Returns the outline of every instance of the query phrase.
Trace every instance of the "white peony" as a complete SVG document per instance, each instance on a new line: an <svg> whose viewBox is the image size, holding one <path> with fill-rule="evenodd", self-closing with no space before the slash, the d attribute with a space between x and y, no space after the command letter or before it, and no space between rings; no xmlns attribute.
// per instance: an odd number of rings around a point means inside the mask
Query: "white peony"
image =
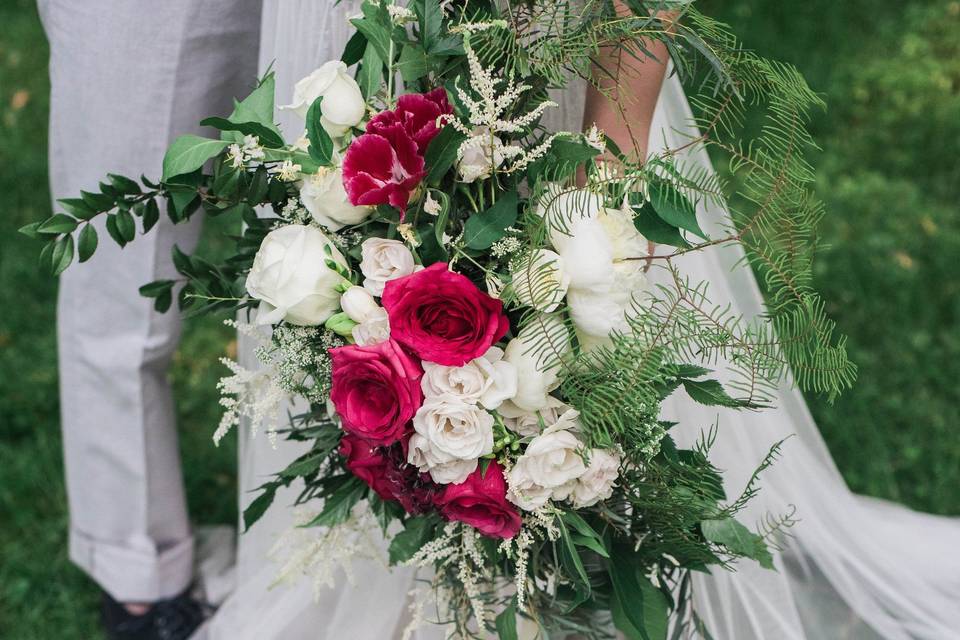
<svg viewBox="0 0 960 640"><path fill-rule="evenodd" d="M342 137L348 128L359 125L366 113L366 104L357 82L348 74L346 64L340 61L329 61L295 84L292 104L280 108L293 110L305 119L309 108L316 99L322 96L323 100L321 104L322 124L332 137Z"/></svg>
<svg viewBox="0 0 960 640"><path fill-rule="evenodd" d="M503 419L505 426L524 437L529 437L538 435L549 425L556 423L562 414L572 407L553 396L548 396L546 405L535 411L529 411L521 409L511 401L506 401L497 408L497 412Z"/></svg>
<svg viewBox="0 0 960 640"><path fill-rule="evenodd" d="M304 206L311 215L314 221L332 231L337 231L345 226L358 224L366 219L371 213L373 209L367 206L356 206L350 203L343 185L342 169L322 170L318 174L304 177L300 191L300 198Z"/></svg>
<svg viewBox="0 0 960 640"><path fill-rule="evenodd" d="M589 453L589 463L584 473L578 477L570 496L573 506L578 509L591 506L612 496L614 484L618 477L621 459L619 453L611 449L591 449Z"/></svg>
<svg viewBox="0 0 960 640"><path fill-rule="evenodd" d="M570 352L571 348L568 331L561 321L556 318L548 316L539 316L528 323L506 347L504 359L516 367L518 379L517 392L510 400L519 408L528 411L535 411L544 407L549 403L549 393L559 385L558 369L560 360Z"/></svg>
<svg viewBox="0 0 960 640"><path fill-rule="evenodd" d="M504 351L494 345L482 357L475 359L459 367L446 366L423 361L424 374L421 380L421 386L426 398L445 396L454 397L466 403L478 403L491 410L498 408L505 399L513 396L517 389L517 371L513 364L503 360Z"/></svg>
<svg viewBox="0 0 960 640"><path fill-rule="evenodd" d="M287 225L271 231L263 240L246 280L248 294L261 301L258 319L259 324L275 324L283 320L296 325L320 325L336 312L340 305L340 294L337 289L344 278L326 265L328 259L346 267L346 261L334 244L319 230L314 227L299 225Z"/></svg>
<svg viewBox="0 0 960 640"><path fill-rule="evenodd" d="M493 428L494 420L491 414L474 404L466 403L455 397L442 396L427 399L414 416L413 421L414 430L428 441L430 450L438 459L446 456L461 460L473 460L493 452Z"/></svg>
<svg viewBox="0 0 960 640"><path fill-rule="evenodd" d="M510 501L527 510L537 509L549 499L564 500L570 496L576 485L576 480L587 470L582 458L583 445L569 429L577 426L578 413L572 409L564 413L556 423L550 426L532 440L508 474L509 490L507 496Z"/></svg>
<svg viewBox="0 0 960 640"><path fill-rule="evenodd" d="M478 459L464 460L457 459L436 450L427 438L415 432L410 438L408 445L408 463L416 467L422 472L429 473L434 482L441 484L457 484L465 481L468 476L475 471L478 465Z"/></svg>
<svg viewBox="0 0 960 640"><path fill-rule="evenodd" d="M361 258L360 269L365 278L362 286L372 294L376 296L382 295L386 282L412 274L416 269L416 264L410 250L401 241L378 238L368 238L361 244Z"/></svg>
<svg viewBox="0 0 960 640"><path fill-rule="evenodd" d="M567 272L563 258L553 251L540 249L530 258L519 261L512 273L513 288L520 303L538 310L549 313L557 309L566 294L571 281L571 275Z"/></svg>

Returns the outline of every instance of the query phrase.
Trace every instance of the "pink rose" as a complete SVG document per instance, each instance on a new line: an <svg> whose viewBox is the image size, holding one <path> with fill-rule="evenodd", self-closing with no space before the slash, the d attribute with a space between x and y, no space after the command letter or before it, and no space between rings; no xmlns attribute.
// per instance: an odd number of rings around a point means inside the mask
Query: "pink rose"
<svg viewBox="0 0 960 640"><path fill-rule="evenodd" d="M394 500L393 484L388 480L387 470L390 465L388 459L378 447L365 439L347 434L341 438L340 451L341 455L346 458L345 465L349 471L362 480L374 490L381 499L388 500Z"/></svg>
<svg viewBox="0 0 960 640"><path fill-rule="evenodd" d="M421 155L425 154L430 141L441 131L436 122L440 116L453 113L444 88L437 88L425 94L406 94L399 97L397 107L393 110L383 111L372 118L366 128L366 133L379 133L383 128L396 124L400 124L416 144Z"/></svg>
<svg viewBox="0 0 960 640"><path fill-rule="evenodd" d="M467 277L448 270L447 263L435 263L429 267L413 274L387 282L381 301L388 314L392 337L415 353L423 360L447 366L460 366L485 354L490 347L504 336L509 327L501 302L477 288Z"/></svg>
<svg viewBox="0 0 960 640"><path fill-rule="evenodd" d="M461 484L447 485L442 495L435 501L444 517L468 524L487 536L501 538L511 538L518 533L521 526L521 518L517 510L506 499L507 485L501 468L494 460L483 475L479 467Z"/></svg>
<svg viewBox="0 0 960 640"><path fill-rule="evenodd" d="M365 439L376 445L387 445L399 441L404 434L410 421L422 403L423 398L419 382L423 369L393 339L367 346L349 345L331 349L332 367L332 380L331 399L345 431Z"/></svg>
<svg viewBox="0 0 960 640"><path fill-rule="evenodd" d="M358 137L348 148L344 158L342 170L344 188L351 203L355 206L389 204L399 210L402 218L412 193L417 187L425 174L423 157L419 154L417 145L400 123L378 127L376 133L367 133Z"/></svg>

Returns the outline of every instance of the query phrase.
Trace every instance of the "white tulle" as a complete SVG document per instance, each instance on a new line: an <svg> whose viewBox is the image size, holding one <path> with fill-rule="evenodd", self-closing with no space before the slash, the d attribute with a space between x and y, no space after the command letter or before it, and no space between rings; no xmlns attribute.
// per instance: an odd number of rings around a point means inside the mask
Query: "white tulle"
<svg viewBox="0 0 960 640"><path fill-rule="evenodd" d="M893 504L851 494L839 474L799 392L786 386L780 391L776 409L753 413L721 411L697 405L679 394L667 401L663 417L680 421L675 437L683 444L691 444L703 429L718 421L719 433L711 460L724 471L729 494L737 494L773 442L793 435L784 445L782 458L763 475L762 490L743 517L751 523L795 507L799 519L785 552L777 557L775 573L745 561L733 572L718 571L695 578L695 606L716 640L868 638L942 640L960 636L960 520L924 515ZM213 620L210 636L216 639L290 640L340 638L371 640L399 638L407 620L408 593L414 584L409 571L388 571L378 563L360 562L356 569L356 585L321 591L317 600L309 582L271 588L279 567L266 557L277 536L292 525L294 490L279 494L274 506L252 530L240 537L235 590ZM281 105L296 81L328 59L337 58L351 32L346 19L358 11L355 2L328 3L324 0L266 0L260 66L274 65ZM737 246L686 255L680 265L693 281L709 281L714 302L728 303L749 318L762 313L763 301L751 272L735 265L743 255ZM248 504L253 490L300 452L297 446L281 441L274 450L266 438L249 439L246 428L241 433L241 505ZM683 145L691 133L689 107L677 78L667 77L652 126L651 151ZM561 105L546 117L552 128L572 130L580 129L584 94L581 86L554 96ZM703 207L698 214L706 233L719 233L725 212ZM304 125L294 112L276 114L287 137L295 136ZM685 160L709 167L709 159L703 150L691 149ZM427 628L413 638L442 638L438 628Z"/></svg>

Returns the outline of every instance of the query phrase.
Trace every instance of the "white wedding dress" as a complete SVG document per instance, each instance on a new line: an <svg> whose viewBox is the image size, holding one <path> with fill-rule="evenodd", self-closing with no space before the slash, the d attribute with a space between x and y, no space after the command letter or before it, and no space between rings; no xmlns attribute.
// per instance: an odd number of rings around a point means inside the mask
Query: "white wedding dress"
<svg viewBox="0 0 960 640"><path fill-rule="evenodd" d="M729 495L737 495L772 443L794 434L784 445L782 458L762 476L762 490L742 518L750 525L768 513L781 514L794 505L799 519L786 551L777 558L777 571L764 570L752 562L740 562L736 572L715 571L713 575L696 574L695 607L716 640L831 639L947 640L960 637L960 520L920 514L894 504L851 494L837 470L799 392L786 386L780 391L776 409L756 413L725 411L699 406L678 393L666 402L664 418L681 421L674 434L681 444L689 444L719 417L719 436L710 458L724 471ZM362 561L355 568L355 587L342 582L315 595L309 580L270 588L280 568L266 556L279 534L291 527L293 491L279 494L273 507L251 531L239 537L234 590L211 622L208 635L215 640L320 640L339 638L374 640L399 638L407 619L408 594L414 583L409 571L387 571L381 563ZM264 4L261 68L274 64L280 103L292 94L293 84L326 60L338 58L351 31L346 18L358 12L356 3L321 0L267 0ZM710 281L713 302L728 302L748 318L761 314L763 301L751 271L734 266L742 255L737 246L689 254L681 266L694 282ZM297 446L281 441L275 450L263 436L253 440L241 429L241 507L251 501L253 490L300 453ZM650 151L681 145L689 128L690 109L676 76L666 78L655 115ZM579 130L583 109L583 89L574 88L555 98L561 105L549 115L554 130ZM706 233L719 233L725 213L703 208L697 213ZM295 136L304 124L291 112L276 113L286 137ZM425 628L412 637L421 640L444 637L439 628ZM709 157L697 149L685 160L709 167Z"/></svg>

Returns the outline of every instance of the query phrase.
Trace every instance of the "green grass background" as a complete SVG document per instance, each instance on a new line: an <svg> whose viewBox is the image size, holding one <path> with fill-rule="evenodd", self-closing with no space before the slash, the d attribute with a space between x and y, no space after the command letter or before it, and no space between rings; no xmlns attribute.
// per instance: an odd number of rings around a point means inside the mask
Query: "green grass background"
<svg viewBox="0 0 960 640"><path fill-rule="evenodd" d="M817 265L817 283L842 331L849 335L851 355L860 366L859 384L832 406L811 397L811 407L834 457L852 489L940 514L960 515L960 323L960 2L943 0L880 2L873 0L809 0L800 4L777 0L701 0L701 7L731 23L752 48L797 65L830 106L815 118L814 128L823 150L813 158L819 170L818 191L830 210L822 232L829 248ZM47 48L32 0L5 0L0 5L0 637L21 640L98 638L95 587L66 558L67 523L58 420L54 325L56 282L36 269L37 246L15 233L16 228L50 214L46 176ZM230 444L215 450L209 439L218 418L214 385L219 374L218 356L230 349L231 334L212 319L187 324L183 343L173 370L188 491L193 517L200 523L233 522L235 448Z"/></svg>

